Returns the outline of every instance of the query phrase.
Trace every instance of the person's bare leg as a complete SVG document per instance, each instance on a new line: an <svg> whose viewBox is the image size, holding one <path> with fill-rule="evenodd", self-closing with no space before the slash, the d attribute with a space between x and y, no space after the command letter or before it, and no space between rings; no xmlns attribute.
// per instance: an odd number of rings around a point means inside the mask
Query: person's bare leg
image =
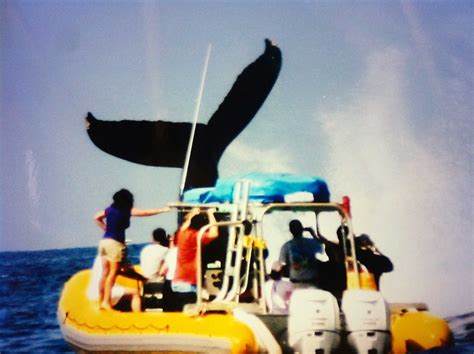
<svg viewBox="0 0 474 354"><path fill-rule="evenodd" d="M117 277L120 266L120 262L110 262L109 261L110 269L105 280L104 289L104 297L102 302L101 303L101 308L104 309L108 310L112 310L111 299L112 287L114 286L116 278Z"/></svg>
<svg viewBox="0 0 474 354"><path fill-rule="evenodd" d="M123 293L123 298L126 298L128 302L129 301L130 301L130 305L132 312L141 312L142 310L142 301L138 290L134 288L125 288L124 295Z"/></svg>
<svg viewBox="0 0 474 354"><path fill-rule="evenodd" d="M104 290L106 279L110 270L110 263L106 258L102 256L101 258L102 266L102 273L101 278L99 284L99 301L100 305L103 302L104 298Z"/></svg>
<svg viewBox="0 0 474 354"><path fill-rule="evenodd" d="M132 295L131 302L131 308L133 312L140 312L142 311L142 307L141 298L137 291Z"/></svg>

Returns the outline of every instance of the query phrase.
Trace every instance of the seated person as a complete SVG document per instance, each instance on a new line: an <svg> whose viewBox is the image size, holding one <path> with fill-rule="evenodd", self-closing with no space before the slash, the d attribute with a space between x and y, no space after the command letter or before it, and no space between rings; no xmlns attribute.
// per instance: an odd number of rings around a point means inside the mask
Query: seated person
<svg viewBox="0 0 474 354"><path fill-rule="evenodd" d="M144 276L152 281L153 281L160 277L159 273L163 262L168 252L168 240L167 235L165 230L161 228L158 228L153 231L152 236L153 240L152 243L148 245L143 248L140 254L140 262L141 270Z"/></svg>
<svg viewBox="0 0 474 354"><path fill-rule="evenodd" d="M270 272L269 278L264 285L264 289L268 312L270 314L288 314L289 303L293 289L293 285L288 279L282 278L281 269L279 262L275 262L272 267L271 274Z"/></svg>
<svg viewBox="0 0 474 354"><path fill-rule="evenodd" d="M112 287L111 298L111 304L113 308L118 309L132 310L134 312L141 312L141 298L138 289L124 287L116 284ZM99 300L99 286L103 271L101 256L96 256L91 272L91 276L87 292L87 296L89 300ZM125 269L126 265L123 270L123 271L129 274L130 276L140 280L140 275L132 270L131 268Z"/></svg>
<svg viewBox="0 0 474 354"><path fill-rule="evenodd" d="M164 278L163 291L163 296L164 304L163 311L179 311L180 309L177 303L176 297L171 287L172 282L174 278L177 260L177 249L174 236L170 236L168 239L169 246L169 250L166 255L161 267L159 275Z"/></svg>

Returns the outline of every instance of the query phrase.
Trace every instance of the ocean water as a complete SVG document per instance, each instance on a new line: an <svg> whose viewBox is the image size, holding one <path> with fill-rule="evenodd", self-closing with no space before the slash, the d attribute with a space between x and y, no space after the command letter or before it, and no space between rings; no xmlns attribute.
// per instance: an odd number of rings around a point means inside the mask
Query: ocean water
<svg viewBox="0 0 474 354"><path fill-rule="evenodd" d="M75 248L77 249L54 250L31 252L0 252L0 353L73 353L62 337L56 317L56 309L62 287L65 281L78 271L91 266L96 253L96 248ZM463 315L447 318L454 332L456 344L453 348L438 350L432 350L424 353L469 354L474 354L474 312ZM138 253L143 245L133 245L128 248L131 262L136 262Z"/></svg>

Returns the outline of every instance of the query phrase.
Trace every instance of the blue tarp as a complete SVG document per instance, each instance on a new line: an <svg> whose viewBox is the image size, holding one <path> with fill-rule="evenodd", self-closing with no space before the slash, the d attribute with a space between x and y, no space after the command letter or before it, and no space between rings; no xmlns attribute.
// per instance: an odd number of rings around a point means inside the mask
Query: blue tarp
<svg viewBox="0 0 474 354"><path fill-rule="evenodd" d="M286 174L249 173L244 175L227 178L218 179L214 188L202 188L192 189L185 192L183 198L183 202L192 203L209 203L218 202L220 203L231 202L233 197L234 187L239 180L246 180L250 182L249 200L265 203L278 202L283 202L285 195L298 192L308 192L312 194L316 202L329 202L330 194L326 182L320 178L309 176Z"/></svg>

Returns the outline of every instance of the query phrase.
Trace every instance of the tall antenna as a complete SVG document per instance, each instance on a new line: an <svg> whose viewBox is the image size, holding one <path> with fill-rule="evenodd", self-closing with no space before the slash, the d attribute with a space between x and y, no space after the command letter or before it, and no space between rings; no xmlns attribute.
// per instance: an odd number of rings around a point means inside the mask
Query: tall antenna
<svg viewBox="0 0 474 354"><path fill-rule="evenodd" d="M195 133L201 102L207 71L210 56L211 48L211 44L209 44L203 71L201 81L200 88L194 115L192 128L186 154L181 181L179 195L179 199L181 200L184 192L184 188L187 176L192 149Z"/></svg>

